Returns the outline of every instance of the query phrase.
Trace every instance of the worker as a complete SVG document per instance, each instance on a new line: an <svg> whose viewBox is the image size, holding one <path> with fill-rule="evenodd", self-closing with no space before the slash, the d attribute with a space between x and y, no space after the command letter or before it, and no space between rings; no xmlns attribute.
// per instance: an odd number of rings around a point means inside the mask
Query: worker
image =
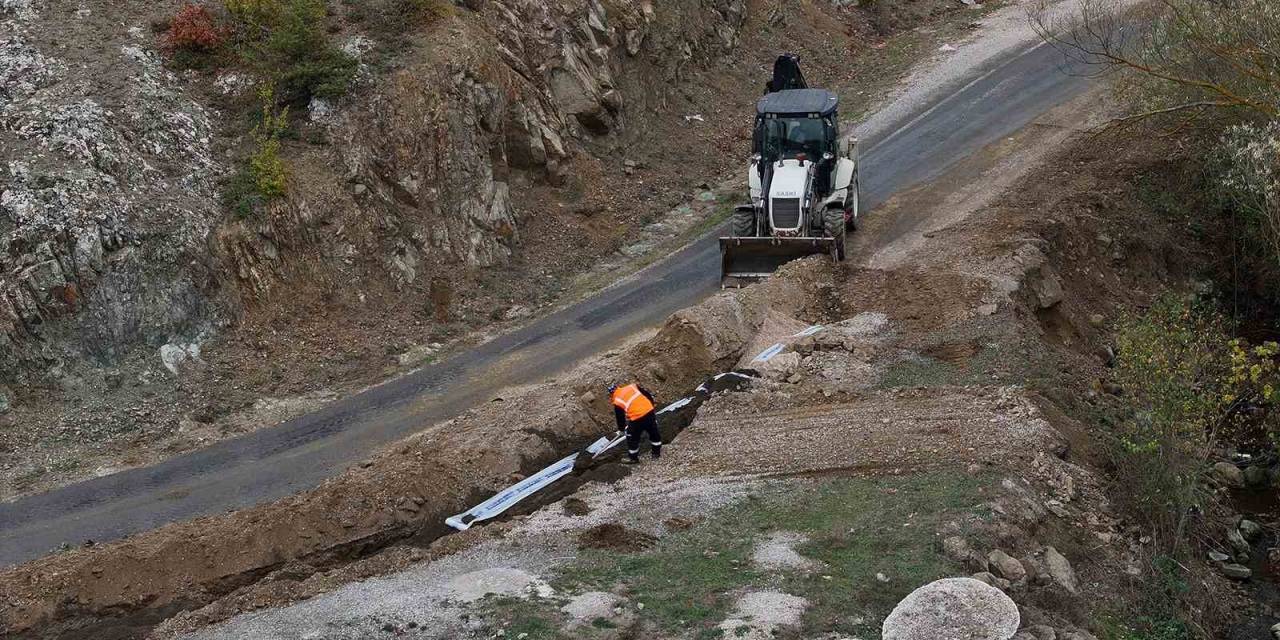
<svg viewBox="0 0 1280 640"><path fill-rule="evenodd" d="M623 385L610 385L609 392L619 432L626 432L629 463L639 463L640 439L643 432L648 434L652 458L657 459L661 456L662 441L656 418L655 403L653 394L636 383Z"/></svg>

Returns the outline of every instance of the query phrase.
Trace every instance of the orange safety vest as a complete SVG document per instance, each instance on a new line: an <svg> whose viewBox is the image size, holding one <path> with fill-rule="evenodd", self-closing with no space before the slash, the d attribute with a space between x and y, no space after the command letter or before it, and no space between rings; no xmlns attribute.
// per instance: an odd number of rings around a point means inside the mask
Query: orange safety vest
<svg viewBox="0 0 1280 640"><path fill-rule="evenodd" d="M645 397L636 384L632 383L614 390L612 398L613 405L623 410L628 420L633 421L638 420L654 410L654 404Z"/></svg>

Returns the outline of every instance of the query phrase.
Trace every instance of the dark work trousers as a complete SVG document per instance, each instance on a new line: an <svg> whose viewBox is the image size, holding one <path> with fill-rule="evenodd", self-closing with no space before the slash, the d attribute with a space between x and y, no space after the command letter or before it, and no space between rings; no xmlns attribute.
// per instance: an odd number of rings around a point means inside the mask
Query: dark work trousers
<svg viewBox="0 0 1280 640"><path fill-rule="evenodd" d="M637 420L629 422L626 432L627 438L628 454L631 459L637 459L640 450L642 434L647 433L650 441L650 450L653 458L659 458L661 453L662 440L654 412L651 412Z"/></svg>

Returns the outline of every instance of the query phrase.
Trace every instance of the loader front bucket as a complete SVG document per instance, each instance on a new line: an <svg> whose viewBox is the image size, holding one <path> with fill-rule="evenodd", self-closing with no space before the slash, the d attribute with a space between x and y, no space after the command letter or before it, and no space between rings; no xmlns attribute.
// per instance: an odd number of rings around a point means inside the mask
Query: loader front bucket
<svg viewBox="0 0 1280 640"><path fill-rule="evenodd" d="M784 264L793 260L819 254L835 255L835 240L831 238L784 238L762 237L720 237L722 257L722 287L739 287L766 278Z"/></svg>

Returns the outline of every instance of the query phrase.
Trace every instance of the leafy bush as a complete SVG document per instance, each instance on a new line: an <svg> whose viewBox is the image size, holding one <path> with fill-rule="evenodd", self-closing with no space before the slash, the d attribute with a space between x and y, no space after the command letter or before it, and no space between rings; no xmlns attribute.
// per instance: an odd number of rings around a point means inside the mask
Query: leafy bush
<svg viewBox="0 0 1280 640"><path fill-rule="evenodd" d="M171 52L209 53L219 48L226 39L225 30L219 27L216 20L207 7L202 5L188 4L181 8L171 20L164 38L164 47Z"/></svg>
<svg viewBox="0 0 1280 640"><path fill-rule="evenodd" d="M1147 313L1123 320L1118 333L1116 379L1132 401L1133 411L1114 432L1114 469L1125 500L1171 547L1181 543L1188 513L1207 499L1202 475L1212 452L1224 440L1235 442L1266 436L1280 381L1275 360L1280 348L1273 342L1251 347L1229 334L1227 322L1210 304L1170 296L1159 299Z"/></svg>
<svg viewBox="0 0 1280 640"><path fill-rule="evenodd" d="M1228 214L1236 217L1239 231L1237 244L1249 261L1247 277L1256 282L1254 289L1271 297L1270 304L1280 304L1280 294L1275 291L1275 284L1280 281L1280 120L1265 125L1241 124L1229 128L1218 149L1213 163L1218 196Z"/></svg>
<svg viewBox="0 0 1280 640"><path fill-rule="evenodd" d="M288 108L277 109L273 90L268 88L259 93L262 103L261 121L254 127L252 134L255 149L228 184L224 197L226 205L242 218L249 216L268 203L286 194L288 172L281 155L281 136L288 127Z"/></svg>
<svg viewBox="0 0 1280 640"><path fill-rule="evenodd" d="M162 24L162 48L177 67L197 69L209 66L215 58L215 54L220 51L227 38L227 29L221 26L211 11L205 5L186 4L172 18Z"/></svg>
<svg viewBox="0 0 1280 640"><path fill-rule="evenodd" d="M384 40L397 40L409 34L411 27L432 24L456 14L456 6L449 0L348 0L349 9L348 14L351 19L365 23ZM470 7L479 6L479 0L472 0L466 4Z"/></svg>
<svg viewBox="0 0 1280 640"><path fill-rule="evenodd" d="M1124 318L1118 327L1115 377L1127 401L1104 438L1108 440L1114 500L1134 516L1153 541L1146 549L1151 576L1136 586L1134 609L1110 637L1137 640L1187 638L1200 635L1199 617L1216 618L1224 613L1208 582L1191 579L1188 568L1200 554L1189 542L1205 534L1209 522L1201 515L1218 513L1214 491L1207 480L1210 458L1224 443L1265 445L1274 425L1273 412L1280 388L1276 362L1280 347L1270 342L1253 347L1232 336L1229 323L1209 301L1168 296L1159 299L1147 312Z"/></svg>
<svg viewBox="0 0 1280 640"><path fill-rule="evenodd" d="M456 11L454 5L447 0L397 0L404 12L411 17L432 22L453 16Z"/></svg>

